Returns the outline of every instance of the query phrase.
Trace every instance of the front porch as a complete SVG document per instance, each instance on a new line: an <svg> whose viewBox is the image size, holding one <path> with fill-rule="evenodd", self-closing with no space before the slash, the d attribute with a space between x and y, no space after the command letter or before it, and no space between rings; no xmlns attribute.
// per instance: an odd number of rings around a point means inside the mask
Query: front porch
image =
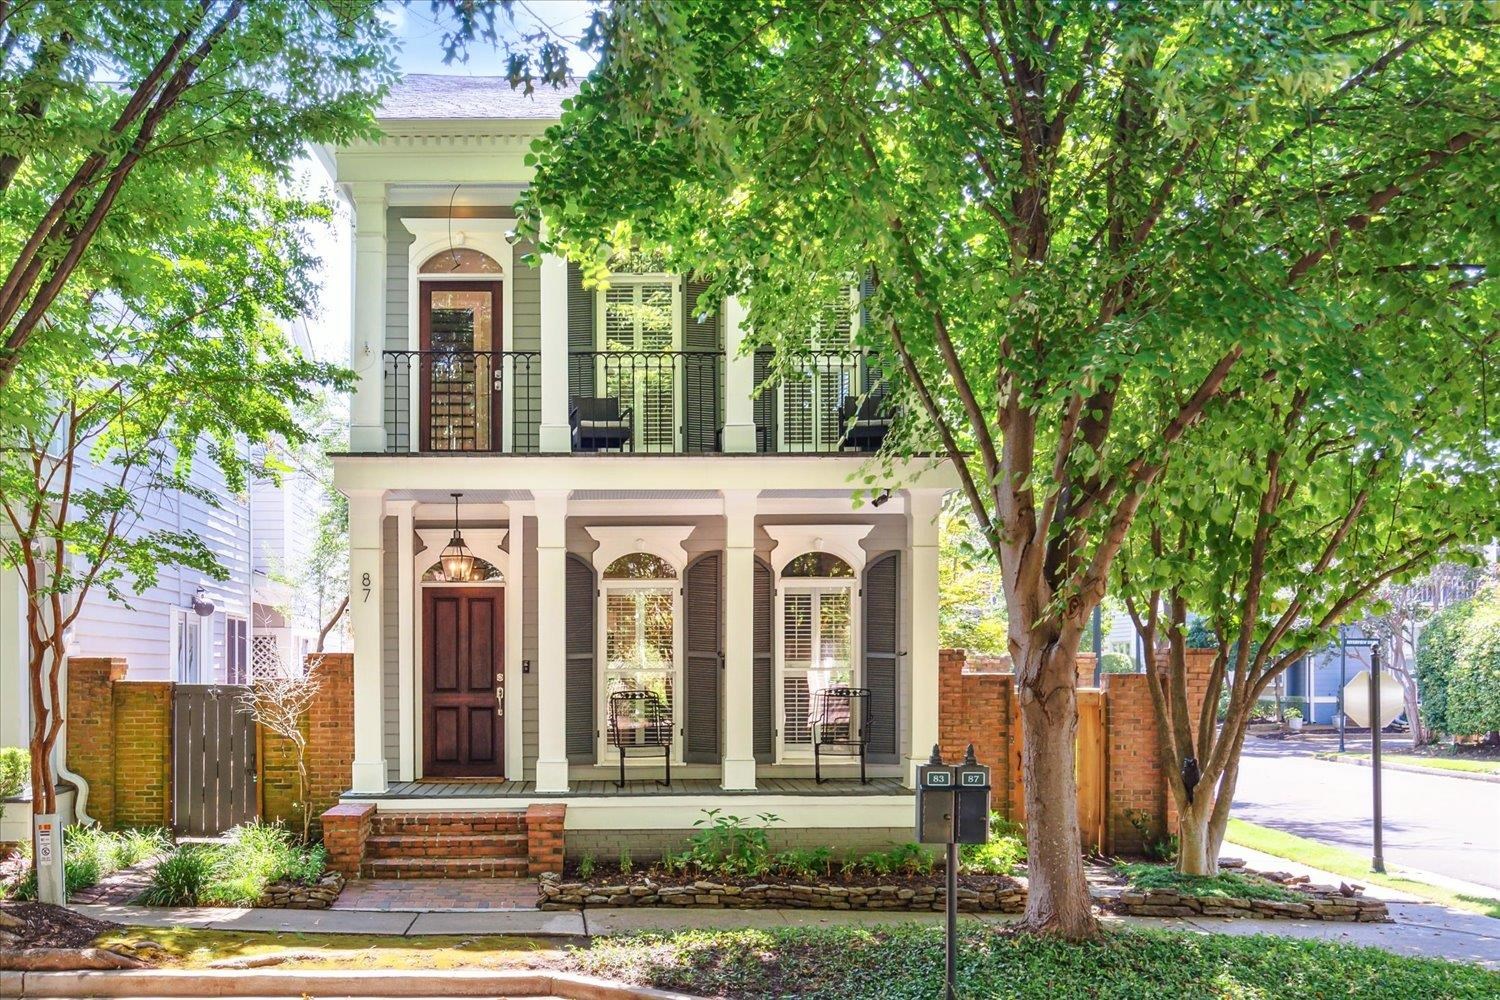
<svg viewBox="0 0 1500 1000"><path fill-rule="evenodd" d="M675 779L670 786L662 786L651 780L629 780L622 789L611 780L572 781L567 792L538 794L535 781L416 780L392 782L383 793L345 792L342 801L374 802L387 809L399 809L405 804L419 804L423 809L439 802L473 804L491 800L496 805L511 805L507 800L551 801L601 797L722 797L813 796L833 797L864 796L910 796L914 794L898 777L872 778L864 784L853 778L827 779L820 785L811 778L761 778L756 789L724 789L717 779Z"/></svg>

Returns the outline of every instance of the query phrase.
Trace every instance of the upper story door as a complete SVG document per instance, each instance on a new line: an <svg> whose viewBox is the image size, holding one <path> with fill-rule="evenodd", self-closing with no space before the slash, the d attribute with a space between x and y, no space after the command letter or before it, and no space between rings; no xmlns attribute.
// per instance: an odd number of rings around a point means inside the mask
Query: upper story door
<svg viewBox="0 0 1500 1000"><path fill-rule="evenodd" d="M498 281L422 281L419 300L421 350L420 445L423 451L499 451L502 440L502 398L503 382L501 312L502 285Z"/></svg>

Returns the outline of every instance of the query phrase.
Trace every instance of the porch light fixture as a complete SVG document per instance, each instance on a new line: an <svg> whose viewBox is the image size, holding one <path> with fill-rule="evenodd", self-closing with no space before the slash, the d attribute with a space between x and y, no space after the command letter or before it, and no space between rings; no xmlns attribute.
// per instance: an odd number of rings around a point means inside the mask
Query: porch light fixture
<svg viewBox="0 0 1500 1000"><path fill-rule="evenodd" d="M200 586L195 591L191 604L193 610L199 617L208 617L214 614L216 607L214 603L209 600L206 590Z"/></svg>
<svg viewBox="0 0 1500 1000"><path fill-rule="evenodd" d="M455 510L453 535L440 556L444 579L453 582L465 582L471 580L475 560L473 555L464 542L459 526L458 517L458 502L463 493L450 493L454 500Z"/></svg>

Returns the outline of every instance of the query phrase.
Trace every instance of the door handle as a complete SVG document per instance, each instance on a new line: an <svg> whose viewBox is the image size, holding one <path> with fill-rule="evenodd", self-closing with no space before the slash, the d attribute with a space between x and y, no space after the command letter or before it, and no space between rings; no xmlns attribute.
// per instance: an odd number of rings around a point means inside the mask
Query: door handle
<svg viewBox="0 0 1500 1000"><path fill-rule="evenodd" d="M505 692L503 684L503 674L496 674L496 681L497 714L503 715L504 710Z"/></svg>

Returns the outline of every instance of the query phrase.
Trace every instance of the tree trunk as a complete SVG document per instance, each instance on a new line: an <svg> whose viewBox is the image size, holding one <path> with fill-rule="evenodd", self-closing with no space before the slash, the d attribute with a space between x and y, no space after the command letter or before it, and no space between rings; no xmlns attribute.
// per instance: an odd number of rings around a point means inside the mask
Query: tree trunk
<svg viewBox="0 0 1500 1000"><path fill-rule="evenodd" d="M1029 889L1024 925L1032 931L1073 941L1087 940L1098 934L1084 872L1077 810L1076 757L1077 704L1075 655L1053 640L1043 647L1022 650L1017 676L1023 735L1023 778L1025 798Z"/></svg>
<svg viewBox="0 0 1500 1000"><path fill-rule="evenodd" d="M1217 798L1212 789L1201 784L1197 787L1194 802L1186 809L1180 811L1179 824L1179 848L1177 868L1182 874L1203 876L1216 874L1218 866L1218 845L1211 834L1210 821Z"/></svg>

